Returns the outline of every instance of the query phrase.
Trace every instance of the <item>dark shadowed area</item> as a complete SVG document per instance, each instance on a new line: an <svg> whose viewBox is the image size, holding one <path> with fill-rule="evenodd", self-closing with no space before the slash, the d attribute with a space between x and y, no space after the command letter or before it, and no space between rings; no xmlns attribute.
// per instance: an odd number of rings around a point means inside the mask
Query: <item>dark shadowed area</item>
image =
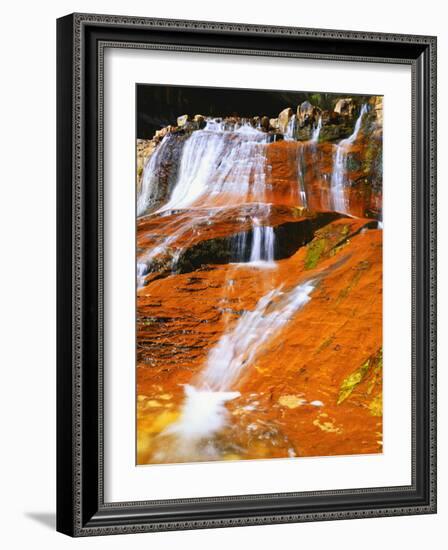
<svg viewBox="0 0 448 550"><path fill-rule="evenodd" d="M170 124L176 124L177 117L184 114L194 115L199 114L212 117L237 115L243 117L264 116L277 117L279 112L287 107L291 107L295 110L299 104L306 100L324 109L332 109L340 94L319 92L305 92L224 88L176 86L170 85L137 84L136 88L137 102L137 138L146 139L152 138L156 131ZM357 94L348 94L352 96Z"/></svg>

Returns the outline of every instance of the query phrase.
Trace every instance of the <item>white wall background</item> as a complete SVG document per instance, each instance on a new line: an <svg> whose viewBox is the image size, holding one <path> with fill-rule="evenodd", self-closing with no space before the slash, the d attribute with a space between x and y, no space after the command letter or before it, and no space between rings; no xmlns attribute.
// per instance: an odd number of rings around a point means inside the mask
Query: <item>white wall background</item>
<svg viewBox="0 0 448 550"><path fill-rule="evenodd" d="M152 534L73 540L54 532L55 488L55 65L55 18L75 11L238 22L439 35L439 154L441 167L448 147L447 116L448 78L448 41L444 4L438 0L393 2L380 0L367 4L359 0L304 2L281 0L274 2L231 0L220 2L169 0L157 3L140 0L86 0L39 3L21 0L3 6L1 31L2 83L0 87L1 173L0 233L1 237L0 304L2 334L0 403L2 444L0 475L1 539L5 548L92 548L183 548L241 548L248 546L259 549L281 547L301 548L368 549L388 548L398 540L401 548L416 549L425 546L442 547L437 541L445 533L448 516L448 448L447 444L448 400L442 399L448 387L446 331L448 326L446 281L448 276L447 248L443 209L448 200L443 170L439 169L439 511L437 516L410 517Z"/></svg>

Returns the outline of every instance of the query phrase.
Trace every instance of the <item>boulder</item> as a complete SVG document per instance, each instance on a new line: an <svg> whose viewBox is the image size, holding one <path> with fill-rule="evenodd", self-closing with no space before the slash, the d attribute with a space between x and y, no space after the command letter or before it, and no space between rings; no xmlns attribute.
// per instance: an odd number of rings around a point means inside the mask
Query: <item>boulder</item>
<svg viewBox="0 0 448 550"><path fill-rule="evenodd" d="M287 129L290 118L293 116L293 111L292 109L288 107L279 113L278 118L278 122L279 128L282 133L285 133Z"/></svg>
<svg viewBox="0 0 448 550"><path fill-rule="evenodd" d="M261 128L266 131L269 131L270 123L270 119L266 116L262 116L261 121Z"/></svg>
<svg viewBox="0 0 448 550"><path fill-rule="evenodd" d="M137 194L140 192L144 167L146 163L150 157L153 153L156 146L155 140L149 139L137 139Z"/></svg>
<svg viewBox="0 0 448 550"><path fill-rule="evenodd" d="M305 101L297 107L297 118L300 129L306 126L313 126L316 124L321 112L320 108L313 105L308 101Z"/></svg>
<svg viewBox="0 0 448 550"><path fill-rule="evenodd" d="M157 143L163 139L168 133L172 132L177 128L170 125L166 127L165 127L160 130L155 131L154 139Z"/></svg>
<svg viewBox="0 0 448 550"><path fill-rule="evenodd" d="M334 108L335 113L347 117L352 118L356 114L357 110L357 106L355 102L352 98L343 98L338 100Z"/></svg>
<svg viewBox="0 0 448 550"><path fill-rule="evenodd" d="M269 118L269 123L270 129L274 130L278 130L279 128L279 119L277 118L271 118L270 120Z"/></svg>
<svg viewBox="0 0 448 550"><path fill-rule="evenodd" d="M372 106L375 113L376 121L379 126L382 127L383 121L383 96L374 96L371 101Z"/></svg>
<svg viewBox="0 0 448 550"><path fill-rule="evenodd" d="M328 110L330 111L323 111L322 114L322 123L324 126L327 125L337 124L341 121L341 116L337 113L334 111Z"/></svg>
<svg viewBox="0 0 448 550"><path fill-rule="evenodd" d="M189 120L189 115L185 114L178 117L177 118L177 125L180 127L182 127L186 125Z"/></svg>
<svg viewBox="0 0 448 550"><path fill-rule="evenodd" d="M200 124L205 121L205 117L203 115L197 114L193 116L193 121L198 123Z"/></svg>

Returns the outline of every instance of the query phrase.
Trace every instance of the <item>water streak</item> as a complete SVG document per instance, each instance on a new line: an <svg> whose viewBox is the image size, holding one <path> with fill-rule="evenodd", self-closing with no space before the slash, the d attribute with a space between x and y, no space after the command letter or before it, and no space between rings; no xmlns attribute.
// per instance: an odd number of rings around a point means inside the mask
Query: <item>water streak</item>
<svg viewBox="0 0 448 550"><path fill-rule="evenodd" d="M266 148L269 139L267 134L253 127L248 123L227 124L210 118L203 130L196 130L187 140L183 149L177 182L168 201L160 210L180 209L190 207L199 202L203 205L212 205L225 195L227 206L232 199L236 203L242 200L263 201L265 196Z"/></svg>
<svg viewBox="0 0 448 550"><path fill-rule="evenodd" d="M318 122L318 123L314 129L313 129L311 137L311 142L313 143L317 143L319 139L320 134L322 127L322 118L320 115Z"/></svg>
<svg viewBox="0 0 448 550"><path fill-rule="evenodd" d="M255 220L255 224L253 230L253 240L250 258L250 262L263 262L274 263L275 236L273 227L267 226L261 226L257 224L257 220Z"/></svg>
<svg viewBox="0 0 448 550"><path fill-rule="evenodd" d="M288 122L286 129L286 131L284 134L284 140L288 141L292 141L295 140L296 132L296 116L292 115Z"/></svg>
<svg viewBox="0 0 448 550"><path fill-rule="evenodd" d="M148 209L157 199L160 192L160 175L162 164L169 152L170 144L172 138L172 134L167 134L162 140L153 153L146 164L143 171L141 188L137 198L137 216L141 216L145 214Z"/></svg>
<svg viewBox="0 0 448 550"><path fill-rule="evenodd" d="M217 391L228 391L239 376L244 367L250 365L264 344L273 338L292 317L310 301L310 295L315 287L315 281L307 281L286 292L281 285L271 290L260 299L252 311L247 311L240 317L233 330L223 335L216 345L209 353L206 367L200 377L200 386Z"/></svg>
<svg viewBox="0 0 448 550"><path fill-rule="evenodd" d="M348 213L348 203L346 195L347 177L347 167L349 146L355 142L361 127L363 117L367 111L367 106L365 103L361 109L352 134L347 138L342 140L337 144L333 158L333 168L331 180L331 186L332 208L336 211L343 213Z"/></svg>
<svg viewBox="0 0 448 550"><path fill-rule="evenodd" d="M212 436L221 430L226 425L228 414L224 403L239 397L240 393L231 389L241 375L242 371L250 366L265 344L277 335L281 330L311 299L310 295L315 287L315 281L310 280L298 285L289 291L280 286L270 291L261 298L252 311L246 311L240 318L232 330L224 334L209 353L205 368L199 376L195 384L185 386L185 398L179 419L165 430L164 435L172 435L176 436L175 454L180 457L198 456L198 453L209 458L219 458L219 453L213 444ZM205 447L200 442L207 438L208 443Z"/></svg>

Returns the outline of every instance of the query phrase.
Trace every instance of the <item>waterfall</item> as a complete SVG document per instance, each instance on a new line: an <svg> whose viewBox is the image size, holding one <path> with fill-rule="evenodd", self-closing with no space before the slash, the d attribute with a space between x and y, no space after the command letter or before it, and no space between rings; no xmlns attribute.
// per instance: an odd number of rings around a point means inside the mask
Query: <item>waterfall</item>
<svg viewBox="0 0 448 550"><path fill-rule="evenodd" d="M296 128L296 116L292 115L288 122L286 129L286 131L284 134L284 140L288 141L292 141L295 140Z"/></svg>
<svg viewBox="0 0 448 550"><path fill-rule="evenodd" d="M257 224L258 220L254 219L255 224L253 228L253 238L250 258L250 262L255 263L266 262L271 264L274 262L275 240L275 236L273 227L265 226L261 226Z"/></svg>
<svg viewBox="0 0 448 550"><path fill-rule="evenodd" d="M315 143L319 142L318 141L322 126L322 116L320 116L318 122L317 126L313 129L311 138L311 142Z"/></svg>
<svg viewBox="0 0 448 550"><path fill-rule="evenodd" d="M303 206L307 208L308 204L306 192L305 180L304 157L304 150L305 144L300 144L298 151L297 170L297 174L299 191L299 195Z"/></svg>
<svg viewBox="0 0 448 550"><path fill-rule="evenodd" d="M269 221L270 208L267 204L261 207L260 214L264 218L254 217L251 220L252 229L237 234L233 237L232 248L232 253L233 261L239 263L248 263L258 267L276 267L275 259L275 244L276 244L274 227L267 225L263 225L263 221Z"/></svg>
<svg viewBox="0 0 448 550"><path fill-rule="evenodd" d="M241 232L236 235L233 239L233 244L232 248L233 256L236 262L245 262L247 255L247 248L248 232Z"/></svg>
<svg viewBox="0 0 448 550"><path fill-rule="evenodd" d="M291 318L311 300L310 295L315 287L315 281L307 281L288 291L284 291L282 286L275 288L260 298L253 311L246 311L239 319L232 331L223 335L208 355L206 369L201 373L199 387L216 391L228 391L239 376L244 367L251 364L258 352L267 341L272 339Z"/></svg>
<svg viewBox="0 0 448 550"><path fill-rule="evenodd" d="M159 179L161 166L162 162L164 161L169 150L169 145L172 138L171 134L167 134L162 140L146 164L143 171L141 188L137 198L137 216L142 216L157 198L160 191Z"/></svg>
<svg viewBox="0 0 448 550"><path fill-rule="evenodd" d="M142 287L144 282L145 275L148 273L148 269L147 264L138 262L136 266L136 272L137 284L138 288Z"/></svg>
<svg viewBox="0 0 448 550"><path fill-rule="evenodd" d="M266 148L269 139L267 134L253 127L248 123L234 124L224 123L215 119L208 119L204 129L193 132L184 145L176 184L167 203L160 209L161 211L191 207L197 204L214 206L225 196L226 205L230 200L240 203L242 199L263 202L265 194L265 180Z"/></svg>
<svg viewBox="0 0 448 550"><path fill-rule="evenodd" d="M232 387L239 378L243 370L251 365L259 352L266 343L277 335L281 330L311 299L310 295L315 287L315 281L311 280L300 284L286 292L281 285L262 296L252 311L245 311L232 330L224 334L210 351L208 355L205 368L199 376L195 385L185 385L185 396L180 418L166 429L165 434L176 435L175 452L179 455L191 453L197 442L205 437L209 438L226 424L227 417L226 402L236 398L240 395L238 391L232 391ZM212 442L208 441L206 452L211 456L214 452ZM196 448L194 454L198 453Z"/></svg>
<svg viewBox="0 0 448 550"><path fill-rule="evenodd" d="M333 160L333 168L331 180L331 185L332 207L335 211L346 213L348 208L347 199L345 194L345 190L347 182L347 172L348 146L355 142L361 127L363 117L367 110L367 106L365 103L361 109L352 134L347 138L342 140L337 144Z"/></svg>

